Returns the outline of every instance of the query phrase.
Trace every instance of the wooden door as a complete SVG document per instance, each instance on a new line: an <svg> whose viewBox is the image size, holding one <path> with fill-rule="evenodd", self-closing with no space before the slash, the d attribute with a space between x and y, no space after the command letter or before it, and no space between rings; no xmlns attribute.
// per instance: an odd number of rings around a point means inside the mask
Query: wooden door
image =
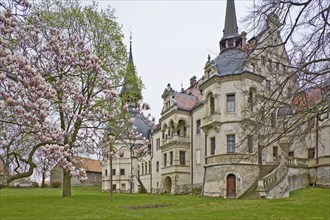
<svg viewBox="0 0 330 220"><path fill-rule="evenodd" d="M227 198L236 198L236 179L235 175L231 174L227 176Z"/></svg>

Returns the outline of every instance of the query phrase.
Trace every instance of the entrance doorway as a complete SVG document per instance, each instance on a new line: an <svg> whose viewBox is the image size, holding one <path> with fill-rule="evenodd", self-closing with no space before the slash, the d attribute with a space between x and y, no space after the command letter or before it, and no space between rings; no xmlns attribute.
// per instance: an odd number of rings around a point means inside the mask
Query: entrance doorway
<svg viewBox="0 0 330 220"><path fill-rule="evenodd" d="M164 180L164 188L166 193L171 193L171 189L172 183L171 179L168 175Z"/></svg>
<svg viewBox="0 0 330 220"><path fill-rule="evenodd" d="M236 198L236 178L234 174L229 174L227 177L227 198Z"/></svg>

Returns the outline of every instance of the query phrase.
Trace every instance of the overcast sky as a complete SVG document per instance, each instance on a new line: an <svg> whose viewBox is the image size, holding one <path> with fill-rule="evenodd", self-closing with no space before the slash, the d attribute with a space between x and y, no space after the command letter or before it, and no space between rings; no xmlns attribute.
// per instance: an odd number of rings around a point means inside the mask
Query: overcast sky
<svg viewBox="0 0 330 220"><path fill-rule="evenodd" d="M199 80L203 75L203 69L209 53L213 60L219 53L219 44L224 26L226 4L226 0L210 1L116 1L98 0L99 8L104 8L109 5L116 10L115 14L125 36L125 44L129 45L129 41L130 29L133 34L133 55L134 63L137 69L137 73L141 77L145 87L143 91L144 101L148 102L151 106L151 114L159 121L162 104L161 96L168 82L174 90L181 91L181 83L185 89L189 86L189 81L192 76L196 75ZM238 20L239 32L243 31L242 26L242 19L247 13L247 9L253 5L253 0L235 0L237 20ZM84 4L88 3L88 0L83 0Z"/></svg>

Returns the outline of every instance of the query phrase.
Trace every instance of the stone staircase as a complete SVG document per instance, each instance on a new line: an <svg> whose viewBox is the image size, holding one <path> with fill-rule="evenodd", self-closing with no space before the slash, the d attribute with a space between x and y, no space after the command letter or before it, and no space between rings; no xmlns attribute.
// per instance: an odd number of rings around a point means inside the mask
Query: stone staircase
<svg viewBox="0 0 330 220"><path fill-rule="evenodd" d="M138 177L138 181L140 185L140 193L147 193L147 191L142 182Z"/></svg>
<svg viewBox="0 0 330 220"><path fill-rule="evenodd" d="M260 168L260 172L256 180L239 198L241 199L245 199L249 200L254 199L259 199L261 198L259 192L256 191L258 185L258 181L260 180L267 175L273 171L276 167L276 165L262 165Z"/></svg>

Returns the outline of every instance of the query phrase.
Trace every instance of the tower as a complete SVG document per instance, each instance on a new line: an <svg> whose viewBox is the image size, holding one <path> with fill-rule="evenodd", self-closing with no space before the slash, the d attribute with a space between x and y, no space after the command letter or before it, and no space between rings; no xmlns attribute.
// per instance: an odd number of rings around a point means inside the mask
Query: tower
<svg viewBox="0 0 330 220"><path fill-rule="evenodd" d="M238 29L236 15L235 5L234 0L227 0L226 13L225 22L225 26L223 32L223 36L220 41L220 52L228 48L242 47L242 39L241 35L238 34Z"/></svg>
<svg viewBox="0 0 330 220"><path fill-rule="evenodd" d="M138 101L142 99L142 83L140 79L137 75L136 72L133 60L132 47L132 36L130 36L130 45L128 61L124 78L123 85L122 90L121 88L120 96L122 100L125 104L133 105Z"/></svg>

